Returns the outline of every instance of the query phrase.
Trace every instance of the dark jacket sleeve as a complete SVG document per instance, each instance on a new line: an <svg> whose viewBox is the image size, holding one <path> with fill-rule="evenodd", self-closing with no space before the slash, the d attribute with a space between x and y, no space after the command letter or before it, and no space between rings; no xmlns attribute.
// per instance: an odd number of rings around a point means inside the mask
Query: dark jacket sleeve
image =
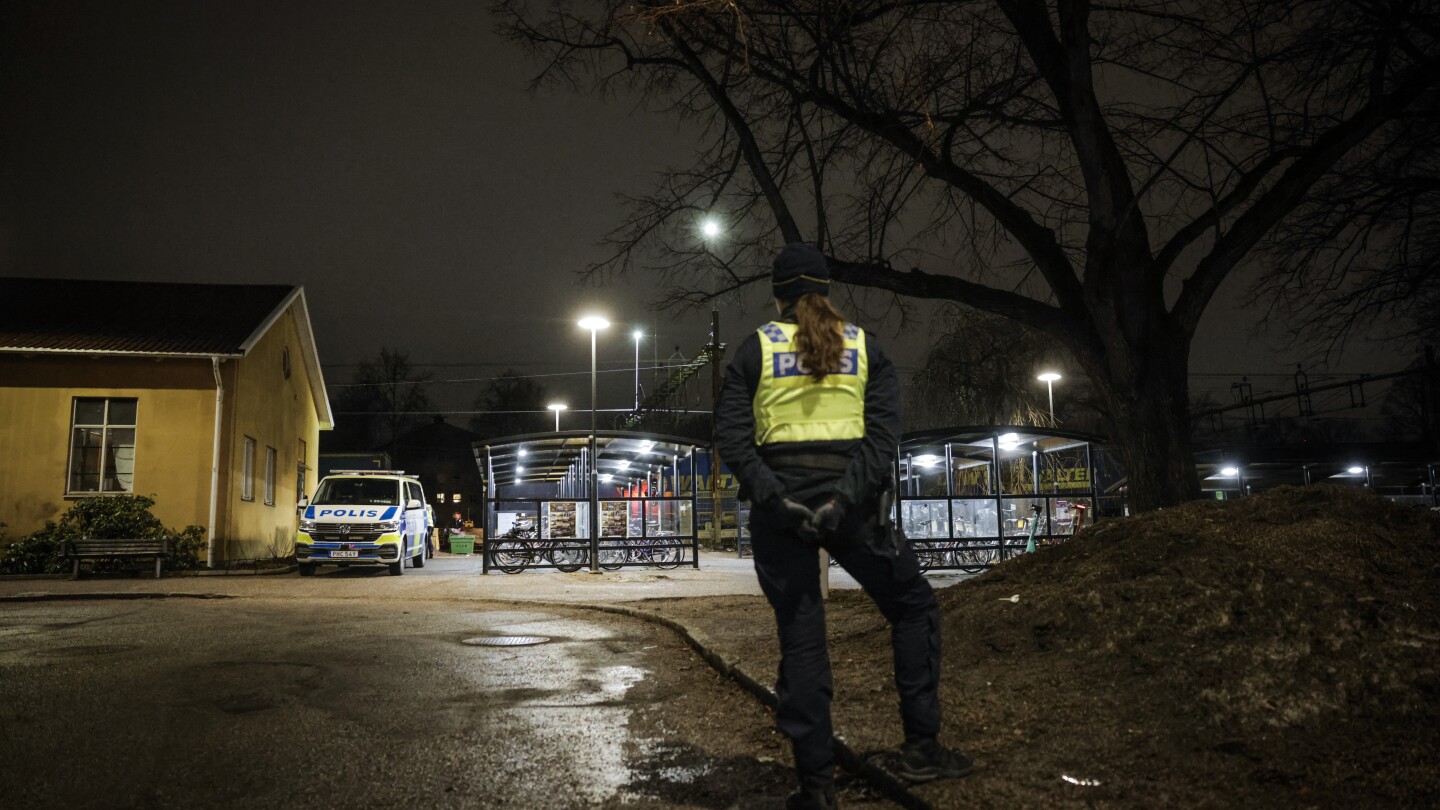
<svg viewBox="0 0 1440 810"><path fill-rule="evenodd" d="M740 498L759 504L784 495L784 487L761 457L755 444L754 399L760 376L761 352L757 335L752 332L740 345L726 371L720 394L715 423L716 448L721 458L741 485Z"/></svg>
<svg viewBox="0 0 1440 810"><path fill-rule="evenodd" d="M895 368L882 351L871 333L865 334L868 369L864 415L865 435L835 489L836 497L848 508L867 501L867 496L876 495L889 483L902 427L901 390Z"/></svg>

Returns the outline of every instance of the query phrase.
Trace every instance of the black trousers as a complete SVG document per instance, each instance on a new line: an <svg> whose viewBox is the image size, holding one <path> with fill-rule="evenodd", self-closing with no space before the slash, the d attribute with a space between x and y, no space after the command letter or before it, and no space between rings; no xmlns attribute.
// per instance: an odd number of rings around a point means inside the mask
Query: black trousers
<svg viewBox="0 0 1440 810"><path fill-rule="evenodd" d="M834 768L831 708L834 681L827 647L824 605L820 592L818 547L801 540L787 520L758 510L752 513L751 528L755 565L761 587L775 612L781 652L777 690L777 726L792 742L795 761L802 783L823 784L831 779ZM933 591L920 572L913 552L903 541L898 547L872 514L847 516L835 537L825 542L826 549L861 585L891 625L895 684L899 693L902 724L907 741L938 736L941 720L938 692L940 673L940 615Z"/></svg>

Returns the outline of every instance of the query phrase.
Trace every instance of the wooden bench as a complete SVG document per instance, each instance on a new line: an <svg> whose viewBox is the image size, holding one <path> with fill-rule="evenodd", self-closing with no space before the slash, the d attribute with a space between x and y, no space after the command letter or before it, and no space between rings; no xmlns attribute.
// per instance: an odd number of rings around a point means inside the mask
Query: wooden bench
<svg viewBox="0 0 1440 810"><path fill-rule="evenodd" d="M68 541L64 544L63 557L73 560L72 579L79 579L81 560L88 559L153 558L155 577L160 579L162 562L168 554L168 540L122 539L87 539Z"/></svg>

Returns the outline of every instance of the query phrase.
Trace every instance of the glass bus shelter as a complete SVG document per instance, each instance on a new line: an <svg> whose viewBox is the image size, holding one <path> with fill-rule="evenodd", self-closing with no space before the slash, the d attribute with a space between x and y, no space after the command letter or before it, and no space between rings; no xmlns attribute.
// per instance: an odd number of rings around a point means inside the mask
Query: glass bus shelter
<svg viewBox="0 0 1440 810"><path fill-rule="evenodd" d="M698 539L696 529L696 467L704 475L707 462L697 456L706 446L684 438L634 432L596 432L594 457L588 430L520 435L473 444L473 451L485 484L482 570L487 573L496 568L508 573L535 568L567 570L633 567L673 568L685 563L698 568ZM590 490L592 471L599 488Z"/></svg>
<svg viewBox="0 0 1440 810"><path fill-rule="evenodd" d="M945 429L905 435L900 444L896 472L898 482L896 516L924 566L976 571L1023 552L1032 541L1037 546L1063 542L1094 516L1096 466L1092 446L1103 442L1098 436L1016 425Z"/></svg>

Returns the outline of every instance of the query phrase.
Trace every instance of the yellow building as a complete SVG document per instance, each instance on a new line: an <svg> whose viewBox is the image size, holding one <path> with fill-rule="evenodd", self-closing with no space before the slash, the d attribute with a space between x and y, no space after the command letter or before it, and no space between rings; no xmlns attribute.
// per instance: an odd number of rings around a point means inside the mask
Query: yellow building
<svg viewBox="0 0 1440 810"><path fill-rule="evenodd" d="M0 519L10 540L31 532L64 513L78 498L127 492L154 498L156 516L169 528L197 524L207 528L208 563L289 555L294 541L297 496L313 494L320 430L332 429L333 422L302 287L276 285L218 285L0 278Z"/></svg>

